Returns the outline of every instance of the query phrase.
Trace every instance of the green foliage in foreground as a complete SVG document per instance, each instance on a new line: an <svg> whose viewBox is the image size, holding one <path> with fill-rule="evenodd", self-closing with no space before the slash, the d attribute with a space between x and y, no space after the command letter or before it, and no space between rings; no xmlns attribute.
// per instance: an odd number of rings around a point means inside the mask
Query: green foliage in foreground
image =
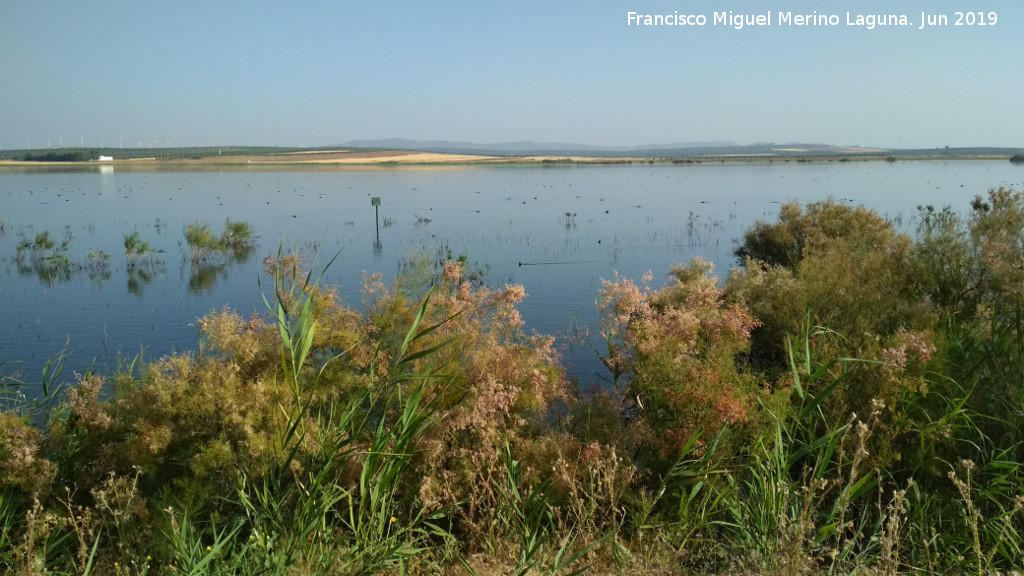
<svg viewBox="0 0 1024 576"><path fill-rule="evenodd" d="M352 310L316 279L300 254L279 253L265 260L274 287L266 315L245 319L226 309L200 320L200 351L128 368L108 378L89 373L62 387L57 360L48 372L42 401L25 405L5 386L0 423L0 568L9 574L357 574L390 573L514 574L647 573L991 573L1024 565L1022 447L1024 424L1024 195L1002 188L974 200L967 215L922 206L913 238L871 212L833 202L783 206L778 222L755 224L737 250L741 266L721 285L705 261L676 266L664 287L617 277L605 283L598 305L602 314L600 358L608 368L608 387L584 396L567 379L549 336L525 334L516 306L525 294L517 285L494 290L467 275L460 261L410 263L393 286L366 277L362 310ZM23 250L47 254L55 248L43 236ZM126 254L139 254L140 238L125 238Z"/></svg>

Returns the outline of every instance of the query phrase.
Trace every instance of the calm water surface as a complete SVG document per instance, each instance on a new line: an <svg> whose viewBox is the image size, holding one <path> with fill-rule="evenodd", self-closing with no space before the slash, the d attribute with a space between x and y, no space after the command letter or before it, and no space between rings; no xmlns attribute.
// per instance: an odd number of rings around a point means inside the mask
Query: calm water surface
<svg viewBox="0 0 1024 576"><path fill-rule="evenodd" d="M948 205L965 212L972 197L998 185L1022 186L1024 171L1006 161L902 162L718 165L509 166L418 169L166 171L0 171L0 359L0 372L38 382L44 362L68 345L67 375L94 366L109 373L121 359L142 352L147 359L197 347L196 318L227 305L245 315L265 311L259 283L263 258L284 246L320 251L322 262L341 252L325 277L354 308L361 309L360 285L365 274L380 272L389 281L412 255L467 254L470 261L487 268L489 285L522 284L529 296L520 307L528 329L565 336L593 327L596 321L595 302L602 280L618 274L637 279L650 269L660 284L672 265L700 255L713 262L722 277L736 263L731 253L743 231L758 219L775 220L781 202L837 199L871 208L910 229L917 204ZM218 232L226 219L249 221L260 236L255 251L246 258L196 270L186 258L183 230L189 222L206 221ZM85 269L52 280L17 264L15 245L45 230L59 241L70 234L68 257L84 264L91 249L111 255L109 274L91 274ZM135 230L159 252L159 264L142 272L127 270L122 238ZM570 371L586 384L602 370L588 346L565 342L564 356ZM381 197L379 242L371 197Z"/></svg>

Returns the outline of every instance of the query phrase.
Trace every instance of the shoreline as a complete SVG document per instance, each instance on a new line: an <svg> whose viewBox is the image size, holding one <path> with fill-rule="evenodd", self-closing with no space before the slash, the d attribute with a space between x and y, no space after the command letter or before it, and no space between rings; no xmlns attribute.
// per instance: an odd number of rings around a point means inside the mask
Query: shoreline
<svg viewBox="0 0 1024 576"><path fill-rule="evenodd" d="M1011 154L918 154L898 155L875 149L868 153L806 153L787 149L778 154L766 153L744 154L707 154L683 157L640 156L620 157L612 156L546 155L524 155L518 156L416 151L412 150L347 150L341 149L288 152L273 154L234 154L184 158L144 157L94 161L52 161L0 160L0 168L80 169L109 167L126 168L258 168L387 168L496 166L507 165L554 165L713 164L829 163L864 162L933 161L1010 160Z"/></svg>

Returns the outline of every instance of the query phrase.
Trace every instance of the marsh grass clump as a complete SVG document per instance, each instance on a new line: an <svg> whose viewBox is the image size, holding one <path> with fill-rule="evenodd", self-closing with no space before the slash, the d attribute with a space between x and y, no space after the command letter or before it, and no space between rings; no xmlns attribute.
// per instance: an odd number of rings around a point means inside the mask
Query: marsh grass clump
<svg viewBox="0 0 1024 576"><path fill-rule="evenodd" d="M126 257L130 263L134 258L147 256L150 252L150 247L148 241L141 240L141 235L137 230L129 234L124 235L124 239L123 243Z"/></svg>
<svg viewBox="0 0 1024 576"><path fill-rule="evenodd" d="M110 259L110 255L105 252L105 251L97 249L91 249L87 256L87 260L92 264L109 266Z"/></svg>
<svg viewBox="0 0 1024 576"><path fill-rule="evenodd" d="M123 244L125 250L126 266L130 276L148 274L150 274L156 270L160 264L160 256L150 248L149 242L142 239L139 231L134 231L130 234L124 235Z"/></svg>
<svg viewBox="0 0 1024 576"><path fill-rule="evenodd" d="M27 255L33 260L48 260L53 258L62 256L70 243L70 238L66 238L64 242L58 246L53 238L51 238L49 231L44 231L36 234L33 240L25 238L20 241L16 246L16 254L19 258Z"/></svg>
<svg viewBox="0 0 1024 576"><path fill-rule="evenodd" d="M49 231L38 232L31 241L27 237L18 242L15 249L15 262L20 272L25 273L35 273L43 281L51 283L55 280L68 280L75 271L80 270L82 266L72 261L67 254L72 238L70 230L66 230L65 238L59 244L50 235Z"/></svg>
<svg viewBox="0 0 1024 576"><path fill-rule="evenodd" d="M208 223L191 223L186 226L184 233L185 239L189 248L190 258L193 263L197 263L205 261L215 253L220 252L223 247L220 242L218 237L214 235Z"/></svg>
<svg viewBox="0 0 1024 576"><path fill-rule="evenodd" d="M221 235L220 240L221 244L226 248L231 249L236 249L254 246L255 240L255 234L250 224L243 221L232 221L228 219L225 224L225 228Z"/></svg>
<svg viewBox="0 0 1024 576"><path fill-rule="evenodd" d="M220 235L216 235L209 224L196 222L188 224L184 231L185 240L189 248L189 256L193 264L216 264L221 263L227 258L238 260L246 259L252 252L255 246L255 234L250 224L243 221L232 221L228 219L223 230Z"/></svg>
<svg viewBox="0 0 1024 576"><path fill-rule="evenodd" d="M110 255L102 250L96 249L92 249L88 252L85 267L90 278L95 281L100 281L109 279L111 275L110 260Z"/></svg>

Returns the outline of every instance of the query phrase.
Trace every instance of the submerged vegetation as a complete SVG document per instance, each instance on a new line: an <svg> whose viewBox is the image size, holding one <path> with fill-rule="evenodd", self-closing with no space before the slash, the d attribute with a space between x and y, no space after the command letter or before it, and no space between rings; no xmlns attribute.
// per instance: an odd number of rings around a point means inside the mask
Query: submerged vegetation
<svg viewBox="0 0 1024 576"><path fill-rule="evenodd" d="M70 234L66 235L63 241L58 245L54 239L50 237L49 231L44 231L35 235L33 241L26 238L22 239L16 246L15 257L20 269L32 269L42 276L46 275L61 276L69 274L73 266L72 261L65 255L72 238Z"/></svg>
<svg viewBox="0 0 1024 576"><path fill-rule="evenodd" d="M188 255L191 265L189 277L189 290L193 292L201 292L210 288L224 274L229 264L246 261L254 254L256 237L253 228L247 222L228 219L220 235L215 235L208 223L191 223L186 226L184 234L188 249Z"/></svg>
<svg viewBox="0 0 1024 576"><path fill-rule="evenodd" d="M141 235L138 231L134 231L130 234L124 235L123 245L125 250L126 268L128 279L128 291L133 294L140 295L142 286L149 283L152 277L163 270L163 262L159 255L151 249L148 241L142 239Z"/></svg>
<svg viewBox="0 0 1024 576"><path fill-rule="evenodd" d="M84 259L76 258L69 253L73 237L70 226L65 229L64 239L58 244L47 230L37 233L30 240L23 228L18 233L22 239L17 243L13 260L20 274L35 274L44 282L52 284L56 281L68 281L75 273L84 272L94 281L105 281L111 277L111 257L105 250L91 247ZM138 231L124 236L124 245L126 260L126 268L129 278L129 291L138 294L138 285L132 286L140 277L148 277L159 271L162 263L160 255L151 250L147 241L142 240Z"/></svg>
<svg viewBox="0 0 1024 576"><path fill-rule="evenodd" d="M375 275L365 278L361 307L350 307L318 280L304 254L279 252L264 261L273 285L265 314L244 318L226 308L199 320L199 351L130 366L113 375L77 374L62 392L51 371L43 402L8 401L0 415L0 568L10 574L235 574L508 573L579 574L591 567L602 573L898 574L990 573L1024 565L1024 193L1002 187L974 200L967 214L923 205L913 237L871 211L832 201L783 205L777 221L751 226L736 251L739 267L722 282L700 258L673 268L667 285L616 277L604 283L599 300L601 344L595 351L607 368L607 386L586 394L567 377L550 336L527 333L516 307L526 294L521 286L489 287L461 256L410 262L391 286ZM192 263L254 245L250 227L230 222L218 237L203 223L185 229ZM54 258L60 247L46 234L19 246L19 258ZM140 237L125 237L126 256L146 254Z"/></svg>
<svg viewBox="0 0 1024 576"><path fill-rule="evenodd" d="M84 258L71 254L70 248L73 238L70 225L65 227L65 236L59 244L48 230L32 234L31 226L23 226L16 232L21 239L16 245L13 261L19 273L37 275L44 283L51 284L57 281L68 281L77 273L85 271L91 280L104 281L111 277L111 258L109 252L92 247ZM225 273L227 265L246 261L254 255L256 238L252 225L243 221L233 221L229 219L219 235L215 235L208 223L193 223L186 226L184 233L187 246L184 262L191 267L189 273L189 289L196 292L208 289ZM124 269L127 275L127 290L138 297L152 279L165 272L163 250L154 250L138 230L123 235ZM0 234L5 230L5 224L0 222Z"/></svg>
<svg viewBox="0 0 1024 576"><path fill-rule="evenodd" d="M86 267L92 272L94 268L93 253L86 265L73 261L68 255L68 249L73 237L68 228L63 239L59 245L50 235L48 230L37 233L31 241L26 236L16 244L14 261L19 272L25 274L36 274L43 282L52 283L57 280L67 280L73 272L80 270Z"/></svg>
<svg viewBox="0 0 1024 576"><path fill-rule="evenodd" d="M232 221L228 219L220 235L215 235L209 224L196 222L188 224L184 231L185 240L189 248L189 255L193 264L215 263L226 258L240 259L251 252L255 246L255 235L251 225L243 221Z"/></svg>

